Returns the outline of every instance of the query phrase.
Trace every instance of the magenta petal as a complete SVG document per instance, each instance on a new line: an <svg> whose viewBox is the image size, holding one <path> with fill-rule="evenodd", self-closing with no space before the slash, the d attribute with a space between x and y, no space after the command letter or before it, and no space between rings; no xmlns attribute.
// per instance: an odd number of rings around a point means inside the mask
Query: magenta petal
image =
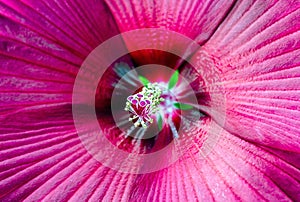
<svg viewBox="0 0 300 202"><path fill-rule="evenodd" d="M168 168L158 172L139 176L133 190L132 199L143 201L147 199L153 201L218 201L234 201L238 200L247 201L285 201L289 198L296 201L300 199L299 191L300 187L299 181L300 181L299 170L273 155L248 142L242 140L223 130L220 139L212 152L206 158L201 160L200 153L196 154L191 152L186 154L185 158ZM196 142L195 148L199 147Z"/></svg>
<svg viewBox="0 0 300 202"><path fill-rule="evenodd" d="M228 12L233 2L232 0L228 1L222 0L210 0L206 1L202 0L198 1L187 0L169 0L142 1L137 0L125 1L118 0L116 1L107 1L108 4L117 22L119 27L122 32L135 29L150 28L164 28L168 30L175 31L196 40L197 42L201 44L207 40Z"/></svg>
<svg viewBox="0 0 300 202"><path fill-rule="evenodd" d="M65 200L74 196L76 200L76 192L81 193L88 190L89 194L81 195L96 200L105 198L109 200L115 196L126 197L123 192L112 194L123 176L104 167L91 157L81 143L74 127L71 106L73 83L82 62L89 53L103 41L117 34L118 30L108 9L102 1L41 1L8 1L0 3L1 14L0 83L0 201L12 201ZM93 178L94 188L84 182L89 182ZM93 27L100 27L96 33ZM112 180L116 185L110 187ZM99 12L88 12L95 9ZM99 193L98 189L102 189L101 196ZM97 175L101 173L102 179ZM101 187L108 187L106 190ZM106 176L108 180L103 180Z"/></svg>
<svg viewBox="0 0 300 202"><path fill-rule="evenodd" d="M81 2L73 1L68 4L62 2L11 1L0 4L2 16L1 23L4 27L1 30L0 64L1 62L0 76L0 91L4 93L0 98L1 111L15 110L23 106L53 103L71 102L71 96L74 80L81 64L90 51L108 38L118 33L118 30L114 23L113 19L103 2ZM96 33L91 33L92 27L99 27L99 22L103 30ZM86 12L92 8L100 12Z"/></svg>
<svg viewBox="0 0 300 202"><path fill-rule="evenodd" d="M226 103L226 123L224 127L233 134L252 142L270 147L300 153L300 132L299 128L300 120L300 81L299 77L300 63L299 57L300 49L300 44L298 39L300 38L300 23L299 19L300 11L300 4L297 0L292 3L282 1L273 3L257 1L253 4L247 1L241 1L235 5L233 11L219 28L211 39L197 55L203 55L203 52L207 53L209 58L214 61L213 68L218 69L219 75L218 81L212 81L209 86L222 88L223 92L215 92L212 90L211 94L224 94L223 102Z"/></svg>

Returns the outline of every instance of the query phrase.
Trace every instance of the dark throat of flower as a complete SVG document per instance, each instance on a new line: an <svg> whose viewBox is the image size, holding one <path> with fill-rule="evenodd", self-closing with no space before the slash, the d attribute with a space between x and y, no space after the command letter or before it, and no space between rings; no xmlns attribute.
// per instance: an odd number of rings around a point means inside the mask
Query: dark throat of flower
<svg viewBox="0 0 300 202"><path fill-rule="evenodd" d="M135 128L141 128L147 129L151 124L156 124L158 128L158 132L162 130L165 125L171 130L173 134L173 138L179 138L177 127L178 129L178 123L174 123L174 117L180 116L180 111L194 109L191 105L179 103L176 98L176 92L178 93L180 91L177 85L179 80L179 73L177 69L170 78L168 82L155 82L151 83L148 79L140 75L139 79L143 85L143 87L139 89L129 96L128 96L126 100L125 111L128 111L129 115L128 120L133 124Z"/></svg>

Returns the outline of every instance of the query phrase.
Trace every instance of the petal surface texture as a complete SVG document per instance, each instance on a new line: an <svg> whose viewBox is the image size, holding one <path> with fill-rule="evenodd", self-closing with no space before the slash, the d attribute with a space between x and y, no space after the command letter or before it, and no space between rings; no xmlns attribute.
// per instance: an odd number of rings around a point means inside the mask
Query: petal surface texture
<svg viewBox="0 0 300 202"><path fill-rule="evenodd" d="M250 1L245 2L238 2L224 22L218 29L215 34L199 53L200 56L202 51L206 52L215 62L215 68L219 70L220 74L220 81L210 85L219 85L223 87L226 94L226 120L225 129L235 135L254 143L276 149L299 153L300 149L300 135L299 125L300 121L299 102L300 98L299 90L300 82L299 75L300 24L299 20L300 12L300 5L299 1L284 2L270 2L256 1L250 4Z"/></svg>
<svg viewBox="0 0 300 202"><path fill-rule="evenodd" d="M296 0L279 1L271 0L148 0L144 1L136 0L40 0L0 0L0 166L0 202L19 201L183 201L300 201L300 14L300 2ZM84 60L100 44L110 38L123 32L143 28L161 28L179 33L194 40L202 47L198 50L181 50L195 65L196 76L203 77L204 87L201 91L204 100L199 100L199 108L205 112L207 119L193 123L191 127L184 130L185 134L192 138L191 144L181 158L169 167L148 174L133 174L116 171L98 162L84 147L75 128L72 113L72 95L74 82ZM146 64L153 61L159 64L170 65L174 70L185 64L176 58L167 54L150 50L144 50L125 56L121 60L130 66ZM104 132L119 146L131 152L142 152L138 141L133 143L120 138L120 132L109 113L103 113L102 122L106 127ZM138 45L176 48L178 41L167 39L150 40L132 37L123 39L128 50ZM106 79L100 86L107 94L97 94L95 100L102 96L104 101L95 106L102 110L108 109L110 102L109 96L116 78L114 72L108 72ZM164 129L158 142L162 144L167 141L168 130ZM93 141L86 144L95 145ZM92 71L86 79L93 75Z"/></svg>

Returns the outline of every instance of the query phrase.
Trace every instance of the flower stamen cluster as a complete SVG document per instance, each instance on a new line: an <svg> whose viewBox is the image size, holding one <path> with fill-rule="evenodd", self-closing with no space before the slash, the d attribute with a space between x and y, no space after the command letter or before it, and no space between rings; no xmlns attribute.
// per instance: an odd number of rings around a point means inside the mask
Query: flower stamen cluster
<svg viewBox="0 0 300 202"><path fill-rule="evenodd" d="M148 83L147 85L143 87L141 91L128 97L126 103L125 111L129 111L131 113L131 117L128 120L133 122L135 127L140 127L147 128L152 122L153 124L153 119L150 117L154 114L159 110L159 104L165 100L161 97L162 91L158 84L159 83Z"/></svg>

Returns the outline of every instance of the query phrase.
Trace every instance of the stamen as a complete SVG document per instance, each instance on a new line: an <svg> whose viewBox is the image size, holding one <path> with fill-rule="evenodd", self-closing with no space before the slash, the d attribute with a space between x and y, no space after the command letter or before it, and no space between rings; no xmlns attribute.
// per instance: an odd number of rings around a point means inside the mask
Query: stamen
<svg viewBox="0 0 300 202"><path fill-rule="evenodd" d="M130 95L127 99L125 110L130 112L131 116L128 120L133 122L135 127L139 127L142 126L143 128L147 128L153 121L154 120L150 117L154 114L159 110L159 104L165 100L161 97L162 91L163 90L159 87L158 83L149 83L145 86L144 86L140 92L133 95Z"/></svg>

